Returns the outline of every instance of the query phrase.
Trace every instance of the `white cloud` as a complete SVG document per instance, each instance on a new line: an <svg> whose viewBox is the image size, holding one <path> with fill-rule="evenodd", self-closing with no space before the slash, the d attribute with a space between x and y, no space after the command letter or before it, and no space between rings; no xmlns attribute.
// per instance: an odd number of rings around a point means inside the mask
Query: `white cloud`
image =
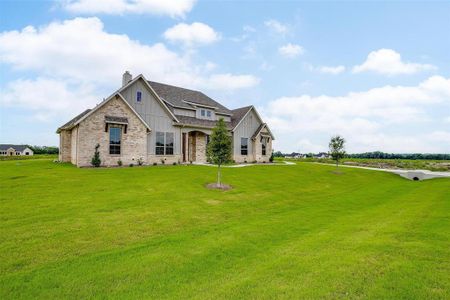
<svg viewBox="0 0 450 300"><path fill-rule="evenodd" d="M380 50L370 52L365 62L359 65L353 67L353 72L358 73L368 71L374 72L387 75L412 74L422 71L436 70L435 66L428 64L423 64L407 62L403 62L400 54L392 49L378 49Z"/></svg>
<svg viewBox="0 0 450 300"><path fill-rule="evenodd" d="M341 73L345 71L345 66L340 65L338 66L321 66L316 69L321 73L330 74L336 75Z"/></svg>
<svg viewBox="0 0 450 300"><path fill-rule="evenodd" d="M450 107L450 78L444 78L440 76L433 76L415 86L386 86L361 92L351 92L343 96L317 96L303 95L296 97L282 97L270 102L263 110L266 120L276 135L282 133L277 142L279 149L289 151L297 150L292 148L292 141L299 140L306 137L317 137L311 142L316 145L321 141L325 150L330 136L337 133L344 135L349 142L349 151L368 151L379 150L397 152L450 152L450 144L446 136L437 132L433 135L412 131L431 121L426 110L431 107L444 109ZM315 151L309 148L301 151ZM439 143L438 137L442 137Z"/></svg>
<svg viewBox="0 0 450 300"><path fill-rule="evenodd" d="M39 77L35 80L19 79L8 83L2 93L0 104L5 107L15 107L24 108L35 112L35 117L39 120L44 121L48 121L55 118L62 120L62 118L71 116L93 106L101 100L100 96L96 93L93 86L86 84L72 84L66 81Z"/></svg>
<svg viewBox="0 0 450 300"><path fill-rule="evenodd" d="M209 77L204 85L209 87L210 89L225 90L234 90L257 85L260 81L259 79L251 75L243 75L221 74L216 74Z"/></svg>
<svg viewBox="0 0 450 300"><path fill-rule="evenodd" d="M288 43L288 44L281 46L278 50L280 54L286 57L293 58L304 53L304 48L299 45Z"/></svg>
<svg viewBox="0 0 450 300"><path fill-rule="evenodd" d="M182 56L166 48L164 44L147 45L131 39L126 35L112 34L104 31L103 24L98 18L77 18L61 22L55 22L39 29L29 26L20 31L11 31L0 33L0 62L11 65L15 70L26 71L35 71L45 76L63 78L104 85L112 88L117 87L121 80L121 75L124 70L129 70L136 75L140 73L145 74L149 79L198 88L214 88L207 86L211 76L220 74L209 74L205 68L199 68L192 64L189 57ZM233 75L225 74L232 79ZM258 81L245 81L251 83ZM237 75L239 79L243 75Z"/></svg>
<svg viewBox="0 0 450 300"><path fill-rule="evenodd" d="M264 22L264 25L269 28L272 32L279 34L284 35L287 33L288 33L288 27L285 25L276 20L272 19Z"/></svg>
<svg viewBox="0 0 450 300"><path fill-rule="evenodd" d="M30 26L20 31L9 31L0 33L0 62L3 66L9 65L14 71L39 74L40 78L7 83L7 97L2 101L3 105L22 107L33 111L37 115L45 115L46 113L74 111L74 107L87 108L100 101L99 96L105 97L120 87L123 70L129 70L135 75L142 73L149 79L197 89L218 90L224 89L228 92L238 89L252 87L260 82L258 78L248 74L212 73L217 67L211 61L201 65L194 65L188 55L181 55L166 48L164 44L159 43L152 45L143 44L124 35L112 34L104 31L103 24L98 18L78 18L61 22L54 22L38 29ZM20 85L25 86L22 98L14 101L20 90ZM39 91L39 97L32 97L34 90ZM88 102L80 102L81 97Z"/></svg>
<svg viewBox="0 0 450 300"><path fill-rule="evenodd" d="M184 17L186 13L190 12L196 1L194 0L169 0L165 1L157 0L67 0L61 2L63 8L70 12L85 14L109 14L118 15L131 13L134 14L144 14L167 15L173 17Z"/></svg>
<svg viewBox="0 0 450 300"><path fill-rule="evenodd" d="M212 28L206 24L197 22L191 23L193 24L180 23L168 29L164 33L164 38L171 42L178 42L183 44L186 46L205 45L213 43L220 39L220 34L218 33Z"/></svg>

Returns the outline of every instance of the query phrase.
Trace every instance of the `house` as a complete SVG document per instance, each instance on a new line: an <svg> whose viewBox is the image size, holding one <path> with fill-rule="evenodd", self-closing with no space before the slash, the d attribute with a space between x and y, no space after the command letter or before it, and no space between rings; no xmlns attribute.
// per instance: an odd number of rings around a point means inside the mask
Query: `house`
<svg viewBox="0 0 450 300"><path fill-rule="evenodd" d="M26 155L26 156L34 154L32 150L26 145L20 145L4 144L0 144L0 155L5 156L15 156Z"/></svg>
<svg viewBox="0 0 450 300"><path fill-rule="evenodd" d="M313 156L316 158L322 159L329 158L330 156L328 153L324 152L320 152L316 155Z"/></svg>
<svg viewBox="0 0 450 300"><path fill-rule="evenodd" d="M102 166L117 166L119 161L125 165L134 164L140 159L146 164L161 163L207 163L206 149L212 129L220 118L224 120L232 140L232 158L237 162L268 162L272 152L272 142L274 137L268 126L261 118L254 106L247 106L231 110L199 91L151 81L140 75L135 78L127 71L123 74L122 87L92 109L87 109L56 130L60 137L60 145L59 161L70 162L80 167L89 166L97 144L98 144Z"/></svg>
<svg viewBox="0 0 450 300"><path fill-rule="evenodd" d="M286 153L285 158L292 158L297 159L301 157L301 154L300 153L292 152L291 154L287 154Z"/></svg>

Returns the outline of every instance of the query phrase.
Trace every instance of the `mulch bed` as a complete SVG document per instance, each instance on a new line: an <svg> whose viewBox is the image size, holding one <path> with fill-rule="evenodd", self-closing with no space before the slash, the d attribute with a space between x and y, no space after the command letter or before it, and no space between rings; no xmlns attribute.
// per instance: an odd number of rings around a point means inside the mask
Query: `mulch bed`
<svg viewBox="0 0 450 300"><path fill-rule="evenodd" d="M220 186L216 183L209 183L211 184L207 184L206 187L207 189L211 189L226 190L231 190L232 188L232 186L231 185L223 184L223 182Z"/></svg>

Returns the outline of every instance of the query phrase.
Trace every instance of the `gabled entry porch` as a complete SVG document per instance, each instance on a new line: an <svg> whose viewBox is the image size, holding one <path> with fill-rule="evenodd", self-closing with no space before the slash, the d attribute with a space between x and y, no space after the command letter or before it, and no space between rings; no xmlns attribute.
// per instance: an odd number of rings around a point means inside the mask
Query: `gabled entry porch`
<svg viewBox="0 0 450 300"><path fill-rule="evenodd" d="M182 156L183 162L188 163L192 162L203 163L207 162L206 150L207 144L209 141L209 132L206 132L198 130L190 130L192 131L182 132Z"/></svg>

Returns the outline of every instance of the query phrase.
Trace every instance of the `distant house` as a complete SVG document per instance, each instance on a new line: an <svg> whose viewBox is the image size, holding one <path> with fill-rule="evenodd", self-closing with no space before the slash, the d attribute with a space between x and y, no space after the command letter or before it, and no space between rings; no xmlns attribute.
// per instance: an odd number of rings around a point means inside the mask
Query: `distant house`
<svg viewBox="0 0 450 300"><path fill-rule="evenodd" d="M313 156L316 158L323 159L328 158L331 156L327 153L325 152L321 152L316 155Z"/></svg>
<svg viewBox="0 0 450 300"><path fill-rule="evenodd" d="M90 166L95 147L98 143L102 166L111 166L118 165L119 161L125 165L135 163L139 158L144 164L163 163L187 163L192 162L207 163L206 149L212 130L220 118L224 120L232 141L232 158L237 162L268 162L272 152L272 143L274 136L253 105L231 110L199 91L146 80L142 74L135 78L127 71L122 78L122 86L109 97L92 109L88 109L56 130L60 137L59 160L81 166Z"/></svg>
<svg viewBox="0 0 450 300"><path fill-rule="evenodd" d="M26 145L20 145L4 144L0 144L0 155L5 156L9 156L32 155L34 154L32 150Z"/></svg>

